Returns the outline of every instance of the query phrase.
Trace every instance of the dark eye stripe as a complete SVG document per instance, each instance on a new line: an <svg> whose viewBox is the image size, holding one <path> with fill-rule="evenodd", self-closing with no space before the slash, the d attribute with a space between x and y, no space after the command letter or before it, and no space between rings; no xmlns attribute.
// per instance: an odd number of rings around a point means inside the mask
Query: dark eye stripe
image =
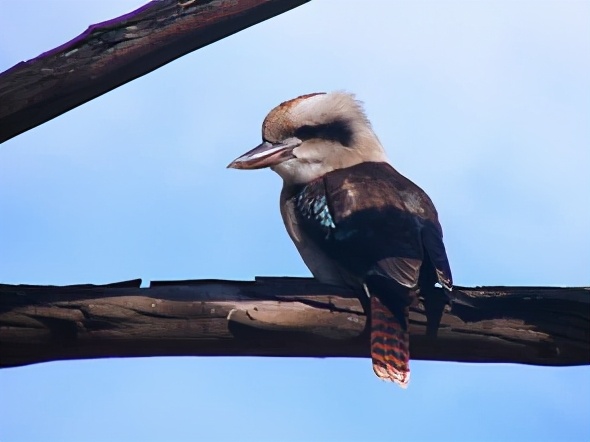
<svg viewBox="0 0 590 442"><path fill-rule="evenodd" d="M294 135L303 141L311 139L321 139L338 142L347 147L351 145L352 139L352 131L348 123L342 120L339 120L329 123L311 126L309 125L303 126L297 129Z"/></svg>

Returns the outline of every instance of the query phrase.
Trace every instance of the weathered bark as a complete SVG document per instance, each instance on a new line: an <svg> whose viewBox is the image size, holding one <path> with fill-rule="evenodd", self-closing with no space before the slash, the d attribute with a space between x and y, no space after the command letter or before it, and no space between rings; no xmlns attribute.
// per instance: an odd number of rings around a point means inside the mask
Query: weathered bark
<svg viewBox="0 0 590 442"><path fill-rule="evenodd" d="M365 320L358 300L349 292L304 278L260 278L253 282L240 282L207 280L152 283L151 288L139 288L139 280L103 286L67 286L63 287L0 285L0 366L9 367L54 360L111 357L179 355L206 356L214 355L231 356L256 355L326 357L368 357L368 336L363 331ZM480 362L507 362L546 365L574 365L590 363L590 292L587 288L498 287L458 288L453 291L457 301L444 313L437 339L425 336L426 320L422 303L411 310L411 351L413 359Z"/></svg>
<svg viewBox="0 0 590 442"><path fill-rule="evenodd" d="M71 109L151 71L179 57L309 1L299 0L154 0L133 12L111 20L91 26L84 33L72 40L31 60L20 63L0 74L0 143L49 120Z"/></svg>

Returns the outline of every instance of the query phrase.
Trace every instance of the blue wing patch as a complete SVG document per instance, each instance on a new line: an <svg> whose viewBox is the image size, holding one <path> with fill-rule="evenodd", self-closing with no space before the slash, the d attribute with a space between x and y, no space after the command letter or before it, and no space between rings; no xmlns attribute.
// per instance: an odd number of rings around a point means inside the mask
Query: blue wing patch
<svg viewBox="0 0 590 442"><path fill-rule="evenodd" d="M335 225L327 203L326 196L324 195L312 195L308 190L307 186L295 197L295 205L301 216L310 221L315 221L319 223L322 228L329 229L335 229Z"/></svg>

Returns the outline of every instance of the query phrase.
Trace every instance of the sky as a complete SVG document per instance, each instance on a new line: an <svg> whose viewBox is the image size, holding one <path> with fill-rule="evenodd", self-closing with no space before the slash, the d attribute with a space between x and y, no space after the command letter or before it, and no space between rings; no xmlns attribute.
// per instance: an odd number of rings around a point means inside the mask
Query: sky
<svg viewBox="0 0 590 442"><path fill-rule="evenodd" d="M209 278L249 280L256 276L310 276L282 226L278 206L281 179L269 170L247 172L225 169L230 161L259 143L261 122L271 107L304 93L338 90L354 92L361 101L394 166L428 192L438 209L456 285L590 286L590 205L586 199L590 188L590 1L395 1L315 0L305 5L201 49L0 145L0 283L42 284L105 283L137 278L147 281ZM470 364L412 361L412 383L406 391L376 379L368 359L238 358L181 357L63 361L0 370L0 441L433 441L589 441L590 433L590 367L553 368L505 364ZM0 0L0 72L70 40L91 25L139 8L143 0Z"/></svg>

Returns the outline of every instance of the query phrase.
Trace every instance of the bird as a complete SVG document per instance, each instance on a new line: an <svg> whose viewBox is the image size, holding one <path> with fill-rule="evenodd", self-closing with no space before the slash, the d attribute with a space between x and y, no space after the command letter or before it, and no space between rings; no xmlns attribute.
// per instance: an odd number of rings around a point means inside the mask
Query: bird
<svg viewBox="0 0 590 442"><path fill-rule="evenodd" d="M373 371L380 378L406 388L410 378L409 307L417 302L419 296L423 296L428 315L429 299L431 305L444 305L450 298L452 277L436 208L426 193L392 166L381 143L373 130L362 105L353 94L338 91L306 94L281 103L269 112L262 123L262 143L231 162L227 168L246 169L270 168L282 178L283 185L280 196L280 211L287 231L307 267L319 282L351 288L356 293L367 315ZM428 320L430 328L439 328L441 309ZM443 288L444 300L441 304L434 295L437 284Z"/></svg>

